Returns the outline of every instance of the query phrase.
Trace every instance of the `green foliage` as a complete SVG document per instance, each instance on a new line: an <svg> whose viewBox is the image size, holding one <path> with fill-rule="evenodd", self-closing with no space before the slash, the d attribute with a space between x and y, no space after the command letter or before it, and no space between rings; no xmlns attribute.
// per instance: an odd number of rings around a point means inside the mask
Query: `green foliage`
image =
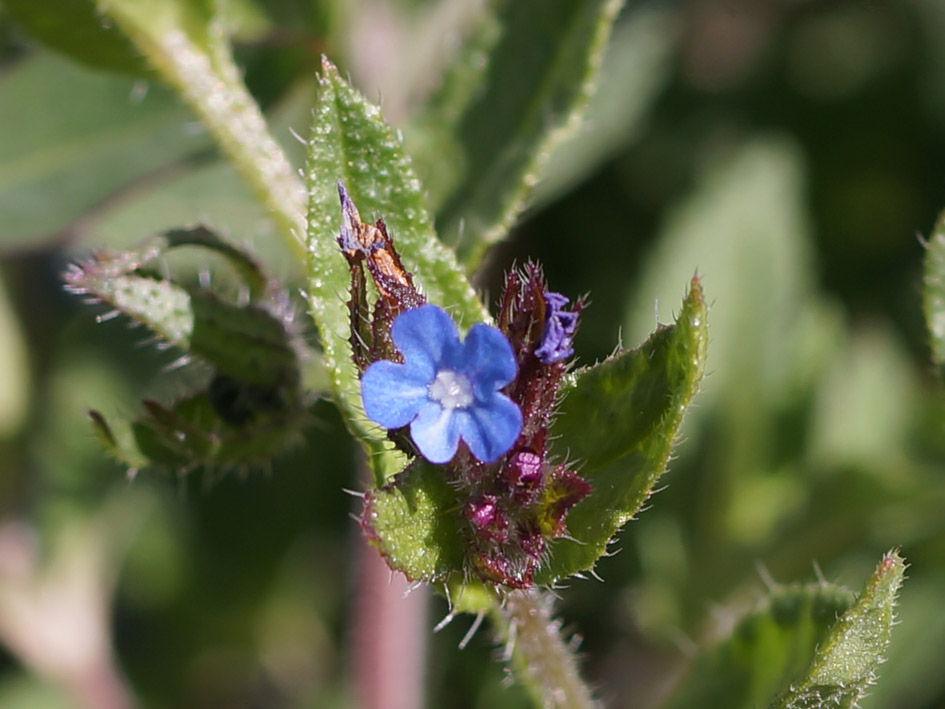
<svg viewBox="0 0 945 709"><path fill-rule="evenodd" d="M117 434L100 413L90 412L97 435L112 456L135 469L151 464L187 470L202 464L229 466L263 462L280 451L297 436L303 413L299 345L292 331L288 300L265 276L252 258L205 227L173 231L152 240L138 250L100 256L71 268L65 277L70 290L106 304L150 329L159 341L212 365L215 375L206 390L179 400L169 409L153 401L144 401L146 415ZM200 246L222 256L239 274L249 297L247 304L230 303L205 288L189 286L155 274L152 269L157 259L182 246Z"/></svg>
<svg viewBox="0 0 945 709"><path fill-rule="evenodd" d="M905 561L895 550L886 554L857 600L839 619L819 649L807 673L800 679L792 683L785 693L771 705L772 709L845 709L856 706L870 685L874 683L878 666L883 662L893 626L896 598L904 577Z"/></svg>
<svg viewBox="0 0 945 709"><path fill-rule="evenodd" d="M945 372L945 214L939 219L929 240L925 259L923 297L926 322L930 335L930 341L934 360L942 372Z"/></svg>
<svg viewBox="0 0 945 709"><path fill-rule="evenodd" d="M829 583L777 587L769 592L759 607L740 619L729 635L718 644L696 656L682 686L674 692L672 700L664 709L683 709L688 707L748 709L767 705L785 686L804 672L840 615L846 611L853 601L853 593L843 588Z"/></svg>
<svg viewBox="0 0 945 709"><path fill-rule="evenodd" d="M209 144L205 137L185 129L186 116L169 93L155 87L136 100L132 100L133 84L128 79L97 75L50 55L36 54L10 70L0 85L0 102L5 108L0 114L0 210L5 218L0 242L7 248L30 245L38 247L37 238L55 236L86 210L101 203L118 189Z"/></svg>
<svg viewBox="0 0 945 709"><path fill-rule="evenodd" d="M261 110L244 85L229 48L226 22L221 10L224 4L213 0L168 0L152 3L141 3L134 0L101 0L100 9L120 27L161 77L202 120L213 135L221 151L228 156L287 238L287 243L300 253L298 237L304 232L304 196L303 187L280 146L271 136Z"/></svg>
<svg viewBox="0 0 945 709"><path fill-rule="evenodd" d="M576 129L595 81L601 57L622 0L567 0L550 4L535 0L526 2L496 2L444 80L442 89L415 121L411 133L419 159L419 172L431 191L431 201L441 239L457 248L461 260L473 267L480 262L487 247L505 236L524 206L549 150L562 136L564 129Z"/></svg>
<svg viewBox="0 0 945 709"><path fill-rule="evenodd" d="M258 699L274 706L351 707L352 648L386 646L383 621L363 637L349 628L381 605L352 599L366 589L349 582L355 526L339 489L365 486L343 428L355 430L375 464L375 486L366 493L377 547L412 578L448 582L452 613L489 613L531 695L553 703L558 678L522 653L521 633L550 631L571 658L573 648L546 604L499 612L493 590L466 581L453 490L431 467L388 453L382 433L365 424L345 349L347 270L335 244L340 220L335 184L344 178L365 220L384 219L426 296L456 313L462 327L490 318L465 276L493 300L500 270L531 257L542 261L554 291L591 294L575 347L582 362L605 361L572 373L550 446L594 483L595 494L571 511L568 540L554 544L542 568L546 584L591 568L608 582L568 581L559 612L586 637L583 673L615 706L658 705L674 675L680 687L668 706L758 707L818 706L927 709L945 698L943 598L945 409L918 323L916 233L940 211L942 166L945 9L937 0L834 4L731 13L719 2L630 4L617 19L618 0L348 3L337 0L0 0L0 333L0 504L0 598L48 576L50 592L24 596L70 602L35 615L0 608L0 641L14 661L0 679L0 705L45 707L99 705L49 662L71 638L60 610L78 607L101 639L105 667L116 657L138 704L221 707ZM522 691L502 689L488 633L461 640L469 625L460 620L432 637L426 696L430 706L515 708L527 705ZM829 624L850 599L833 585L780 587L718 644L702 641L707 617L739 618L761 563L780 579L802 576L815 558L831 579L860 578L881 548L907 548L914 570L897 630L886 648L902 561L893 553L841 621ZM160 370L168 355L134 346L141 333L93 322L50 278L89 246L108 246L80 286L206 364L172 376ZM298 358L300 336L271 305L266 273L281 277L280 292L304 291L318 326L331 383L311 384L322 360ZM103 459L84 417L90 404L96 437L125 467L246 468L303 439L266 476L149 478L132 486ZM940 217L929 240L922 293L933 363L944 370L945 239ZM212 293L192 283L204 263L172 235L149 250L129 246L145 236L195 222L212 224L215 263ZM131 549L93 572L78 564L127 539ZM707 295L677 311L680 290L696 271ZM639 514L677 439L665 489ZM147 528L139 537L108 514L115 503ZM9 633L27 619L29 642L58 641L36 654ZM706 333L690 317L708 304L711 323L708 361L702 362ZM340 418L327 400L307 413L310 394L324 389L342 406ZM113 72L93 73L31 44L32 38L75 60ZM623 553L596 559L619 526L640 514L610 550ZM645 344L607 359L619 327L625 341ZM253 242L266 268L226 244ZM403 655L423 628L394 634ZM314 104L317 118L309 141L292 143L290 128L305 136ZM340 67L312 80L323 52ZM679 422L704 366L707 375L693 407ZM101 520L101 540L70 532ZM881 683L858 699L885 654ZM362 96L380 96L392 126ZM220 286L235 275L245 299ZM515 225L515 238L481 259ZM176 236L198 242L211 232L187 231ZM439 244L433 225L461 256Z"/></svg>
<svg viewBox="0 0 945 709"><path fill-rule="evenodd" d="M370 538L392 568L402 572L410 580L440 582L461 576L465 563L461 527L464 522L457 504L456 495L439 469L421 460L417 460L384 487L368 493L363 517L371 526Z"/></svg>
<svg viewBox="0 0 945 709"><path fill-rule="evenodd" d="M560 454L579 462L581 474L593 487L592 494L579 503L568 517L569 538L554 542L548 563L537 578L547 584L593 567L618 529L638 513L665 469L684 414L698 389L704 371L707 340L707 308L699 281L694 279L674 326L662 326L638 349L619 353L604 363L576 372L553 431Z"/></svg>
<svg viewBox="0 0 945 709"><path fill-rule="evenodd" d="M97 67L135 74L145 74L148 65L134 49L126 36L115 27L103 22L94 0L49 0L39 3L29 0L4 0L4 6L11 16L35 38L81 62L93 67Z"/></svg>

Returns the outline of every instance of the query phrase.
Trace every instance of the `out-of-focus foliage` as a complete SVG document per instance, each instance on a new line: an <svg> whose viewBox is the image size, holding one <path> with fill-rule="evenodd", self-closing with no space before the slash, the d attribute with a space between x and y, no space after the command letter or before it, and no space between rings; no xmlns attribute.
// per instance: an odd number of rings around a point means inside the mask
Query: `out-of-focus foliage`
<svg viewBox="0 0 945 709"><path fill-rule="evenodd" d="M618 21L585 127L551 156L534 205L509 241L492 252L478 283L494 297L499 272L515 259L540 258L557 291L592 294L576 346L582 364L607 357L618 339L635 347L659 320L671 322L692 273L699 273L710 309L707 375L661 490L620 536L618 553L597 565L604 581L571 581L558 611L584 635L585 672L616 706L658 707L674 700L664 678L697 676L707 655L737 644L736 620L765 597L763 577L782 583L811 577L814 560L829 581L858 588L884 550L900 544L911 565L887 659L861 707L925 709L945 702L940 658L945 650L945 522L945 402L922 317L922 234L930 237L945 200L941 188L945 162L945 10L938 0L867 3L657 1L630 4ZM0 239L6 307L0 308L0 505L3 527L26 535L0 535L0 585L9 584L28 559L43 561L70 529L122 501L140 515L139 526L115 527L129 545L102 567L117 577L110 606L118 661L143 706L351 706L346 674L352 548L358 535L343 488L357 488L353 447L331 406L314 405L304 445L292 449L269 471L222 477L210 469L179 479L149 474L128 487L123 468L104 460L84 417L92 405L109 417L133 415L142 396L166 400L190 389L201 372L162 373L176 356L134 346L143 337L115 320L95 325L85 307L62 293L57 274L90 246L125 247L164 229L204 220L235 240L252 243L271 269L302 286L300 265L274 240L274 226L192 116L156 81L74 64L0 1ZM381 98L408 134L453 59L454 42L473 35L489 7L460 0L345 3L243 0L232 23L240 68L296 169L305 156L289 129L305 136L315 100L314 77L324 50L365 96ZM503 689L488 634L480 632L461 653L454 649L467 628L455 623L431 639L428 706L526 707L518 689ZM67 707L50 674L6 656L0 662L0 703L12 706ZM510 131L486 110L477 129L501 139ZM223 278L216 264L195 256L184 267ZM928 306L933 338L938 306Z"/></svg>

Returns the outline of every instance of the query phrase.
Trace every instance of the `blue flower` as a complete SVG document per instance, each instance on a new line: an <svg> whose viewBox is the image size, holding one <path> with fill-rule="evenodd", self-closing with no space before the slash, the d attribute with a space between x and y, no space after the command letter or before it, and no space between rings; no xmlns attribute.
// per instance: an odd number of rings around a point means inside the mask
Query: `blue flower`
<svg viewBox="0 0 945 709"><path fill-rule="evenodd" d="M361 388L364 409L369 419L391 430L410 424L411 437L422 455L432 463L446 463L454 457L461 438L476 458L483 462L492 462L510 449L521 431L522 415L519 407L499 390L515 378L517 367L510 343L498 329L481 323L472 326L464 342L460 341L456 326L448 314L437 306L427 304L401 313L392 324L393 342L405 360L403 364L385 360L372 363L363 374Z"/></svg>

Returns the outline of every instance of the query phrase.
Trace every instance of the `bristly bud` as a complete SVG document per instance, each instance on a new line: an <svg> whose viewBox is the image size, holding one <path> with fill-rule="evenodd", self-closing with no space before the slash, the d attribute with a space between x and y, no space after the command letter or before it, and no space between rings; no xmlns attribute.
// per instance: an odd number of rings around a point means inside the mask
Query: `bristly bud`
<svg viewBox="0 0 945 709"><path fill-rule="evenodd" d="M510 338L518 360L519 375L508 395L522 407L524 423L519 445L543 455L550 418L556 404L561 379L567 369L567 360L573 352L571 343L577 328L579 315L584 306L584 299L579 299L569 311L564 309L569 300L562 295L548 291L542 271L537 264L529 263L520 271L511 271L507 277L499 317L499 328Z"/></svg>
<svg viewBox="0 0 945 709"><path fill-rule="evenodd" d="M471 429L448 445L427 435L449 427L438 425L439 417L415 412L453 411L454 406L445 406L446 394L430 385L426 397L416 393L418 382L429 373L396 350L391 328L411 351L438 353L430 359L439 367L439 353L461 347L456 328L443 310L427 305L405 269L382 221L365 225L344 187L339 183L342 219L338 242L350 267L351 281L350 318L353 359L362 375L362 396L368 417L388 429L388 437L409 456L420 454L441 466L453 488L465 527L466 573L496 588L528 589L551 541L567 534L566 517L571 508L592 491L589 484L563 464L548 460L548 430L558 398L562 378L568 367L583 299L568 307L568 298L548 290L540 267L531 263L507 276L496 328L475 324L467 336L478 343L469 356L486 357L464 370L444 370L456 392L450 395L472 408L462 397L478 402L477 416L492 417L482 430ZM491 405L481 404L482 392L472 396L473 388L486 373L494 379L504 372ZM493 440L484 434L501 430L513 431L495 454L487 452ZM378 295L373 306L368 303L368 274ZM367 508L362 522L369 536L374 534ZM508 407L514 408L515 417L498 415ZM394 319L406 311L415 311L404 316L394 328ZM419 422L420 438L412 439ZM404 396L391 396L391 391L402 391Z"/></svg>
<svg viewBox="0 0 945 709"><path fill-rule="evenodd" d="M471 572L483 582L506 588L528 588L549 542L566 534L566 517L571 508L592 491L590 485L574 471L548 461L548 429L559 395L559 388L573 350L572 342L585 301L579 300L568 310L565 296L548 291L542 271L536 264L529 263L521 270L508 273L497 325L513 346L519 374L506 390L510 398L520 406L523 416L523 429L513 448L494 465L476 465L469 455L458 455L446 470L462 497L469 496L464 512L469 524Z"/></svg>

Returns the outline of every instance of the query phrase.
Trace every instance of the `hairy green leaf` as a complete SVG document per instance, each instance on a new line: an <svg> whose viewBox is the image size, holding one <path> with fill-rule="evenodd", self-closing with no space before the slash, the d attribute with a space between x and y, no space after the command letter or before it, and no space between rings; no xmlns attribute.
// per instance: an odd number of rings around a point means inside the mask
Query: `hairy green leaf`
<svg viewBox="0 0 945 709"><path fill-rule="evenodd" d="M463 522L455 492L447 482L442 469L416 458L407 469L395 476L390 484L367 493L363 518L372 544L376 546L391 567L404 573L409 580L442 581L463 568L464 553L461 526Z"/></svg>
<svg viewBox="0 0 945 709"><path fill-rule="evenodd" d="M924 272L923 301L926 321L929 332L933 358L943 374L945 374L945 213L939 217L934 232L929 240L925 259Z"/></svg>
<svg viewBox="0 0 945 709"><path fill-rule="evenodd" d="M836 620L853 603L853 594L844 588L829 584L820 583L776 588L764 600L761 606L743 618L724 641L698 657L684 680L665 709L688 709L695 706L704 709L751 709L768 704L787 683L805 670Z"/></svg>
<svg viewBox="0 0 945 709"><path fill-rule="evenodd" d="M543 167L530 207L534 209L553 201L598 169L604 162L610 160L640 133L649 110L670 78L677 37L671 14L665 10L642 8L638 5L630 5L624 21L616 23L602 62L599 82L583 116L579 130L552 149L547 164Z"/></svg>
<svg viewBox="0 0 945 709"><path fill-rule="evenodd" d="M400 143L377 109L340 77L336 69L326 60L320 83L320 93L310 140L306 177L309 196L308 243L310 258L309 303L321 336L326 362L332 374L334 394L353 432L376 453L382 451L383 432L367 423L361 411L358 380L350 359L348 311L345 302L350 284L349 271L336 240L342 222L337 183L342 180L366 223L383 218L405 265L430 302L447 307L463 328L490 318L451 254L437 239L425 208L422 190ZM388 464L378 458L374 462L391 474L403 466L394 458Z"/></svg>
<svg viewBox="0 0 945 709"><path fill-rule="evenodd" d="M698 389L704 369L707 338L706 307L700 283L695 277L675 325L660 327L641 347L619 354L598 365L579 371L574 375L552 432L560 455L574 461L581 474L593 487L593 493L577 504L567 517L568 538L553 542L549 559L536 576L536 582L547 583L592 568L617 530L640 510L665 468L686 409Z"/></svg>
<svg viewBox="0 0 945 709"><path fill-rule="evenodd" d="M838 620L821 646L805 675L792 683L784 693L770 705L772 709L848 709L855 706L870 685L875 681L876 671L888 645L894 621L896 597L903 580L906 564L896 549L885 555L856 601Z"/></svg>
<svg viewBox="0 0 945 709"><path fill-rule="evenodd" d="M600 60L621 0L562 0L553 3L529 0L510 2L496 2L477 33L469 41L441 89L412 127L412 151L417 155L424 182L430 188L438 229L445 242L456 246L464 263L476 265L487 246L504 237L526 200L550 148L564 134L563 128L576 128L596 78Z"/></svg>
<svg viewBox="0 0 945 709"><path fill-rule="evenodd" d="M279 308L287 305L267 289L269 285L259 266L246 254L204 227L173 231L151 240L138 250L101 255L71 267L65 275L66 284L73 292L91 296L149 328L163 341L204 359L222 373L253 385L274 386L297 382L299 376L297 355ZM148 266L172 248L189 245L203 246L226 258L242 276L252 300L244 305L227 302L208 290L181 284L148 271Z"/></svg>
<svg viewBox="0 0 945 709"><path fill-rule="evenodd" d="M108 453L134 470L153 464L186 470L205 463L224 467L266 461L296 439L305 414L299 346L291 329L287 300L268 280L257 263L247 254L204 227L171 231L154 239L136 251L105 254L72 267L64 277L71 290L107 304L153 331L158 340L186 351L185 358L197 356L212 366L215 374L203 390L180 399L168 406L152 401L144 401L145 414L132 422L109 423L99 412L90 412L94 431ZM187 286L149 271L151 264L170 250L183 246L201 246L225 258L241 276L250 299L246 304L229 302L203 287Z"/></svg>

